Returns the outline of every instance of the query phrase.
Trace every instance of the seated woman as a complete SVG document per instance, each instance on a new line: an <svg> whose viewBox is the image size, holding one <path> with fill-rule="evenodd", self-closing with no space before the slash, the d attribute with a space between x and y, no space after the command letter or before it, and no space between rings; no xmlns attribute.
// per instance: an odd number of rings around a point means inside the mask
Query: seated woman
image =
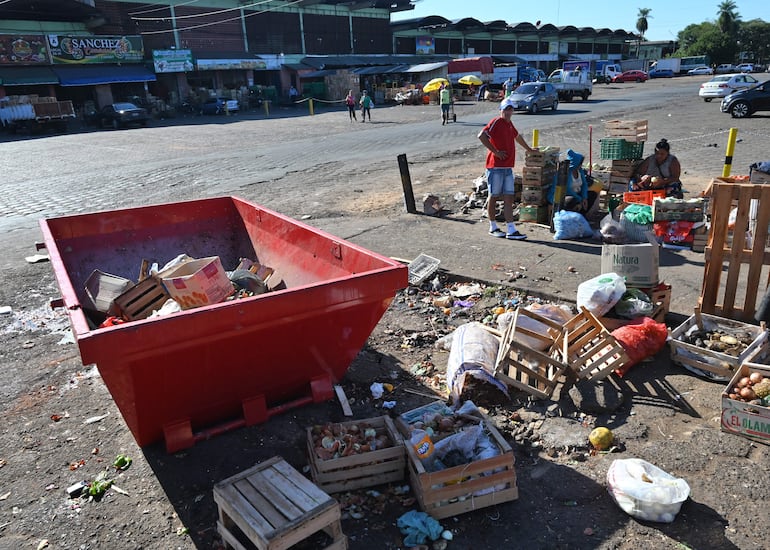
<svg viewBox="0 0 770 550"><path fill-rule="evenodd" d="M637 180L631 190L665 189L667 197L683 198L682 187L680 180L681 167L677 158L670 153L670 146L666 139L662 139L656 144L654 154L646 158L637 169Z"/></svg>
<svg viewBox="0 0 770 550"><path fill-rule="evenodd" d="M598 197L598 193L593 186L593 182L582 167L584 156L570 149L565 153L569 162L569 171L566 188L563 200L562 208L566 210L575 211L579 212L585 215L592 209L593 205Z"/></svg>

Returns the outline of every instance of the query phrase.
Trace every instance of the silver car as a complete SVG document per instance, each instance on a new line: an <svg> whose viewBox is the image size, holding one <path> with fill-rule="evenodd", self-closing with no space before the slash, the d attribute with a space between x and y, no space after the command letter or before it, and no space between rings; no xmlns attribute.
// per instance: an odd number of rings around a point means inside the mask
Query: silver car
<svg viewBox="0 0 770 550"><path fill-rule="evenodd" d="M523 83L513 91L509 97L513 103L514 110L521 111L527 111L532 114L537 113L540 109L549 108L554 111L557 109L559 103L557 90L552 84L541 82Z"/></svg>
<svg viewBox="0 0 770 550"><path fill-rule="evenodd" d="M705 102L709 102L716 98L722 98L738 90L745 89L757 84L758 80L748 74L742 73L735 74L717 75L707 82L700 85L699 95Z"/></svg>

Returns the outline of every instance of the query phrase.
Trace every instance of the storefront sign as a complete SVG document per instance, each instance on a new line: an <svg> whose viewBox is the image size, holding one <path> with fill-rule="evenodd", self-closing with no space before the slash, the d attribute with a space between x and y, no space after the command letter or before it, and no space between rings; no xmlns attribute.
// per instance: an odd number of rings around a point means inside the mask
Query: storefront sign
<svg viewBox="0 0 770 550"><path fill-rule="evenodd" d="M153 56L154 68L156 73L172 73L185 72L194 70L193 59L191 50L183 50L153 50Z"/></svg>
<svg viewBox="0 0 770 550"><path fill-rule="evenodd" d="M76 36L48 35L47 40L53 64L121 63L126 62L142 62L144 55L143 42L141 36Z"/></svg>
<svg viewBox="0 0 770 550"><path fill-rule="evenodd" d="M248 59L198 59L196 63L198 70L226 70L241 69L264 70L268 67L264 60Z"/></svg>
<svg viewBox="0 0 770 550"><path fill-rule="evenodd" d="M49 63L48 52L44 35L10 35L0 35L0 65L40 65Z"/></svg>

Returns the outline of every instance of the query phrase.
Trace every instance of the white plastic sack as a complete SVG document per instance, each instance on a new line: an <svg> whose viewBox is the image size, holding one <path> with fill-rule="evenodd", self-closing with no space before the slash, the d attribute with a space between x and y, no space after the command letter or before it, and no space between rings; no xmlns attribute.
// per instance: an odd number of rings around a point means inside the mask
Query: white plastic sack
<svg viewBox="0 0 770 550"><path fill-rule="evenodd" d="M642 520L672 523L682 504L689 497L690 487L684 479L674 477L642 459L615 459L607 472L608 491L618 506L631 516Z"/></svg>
<svg viewBox="0 0 770 550"><path fill-rule="evenodd" d="M494 377L494 368L499 346L498 339L487 330L481 323L471 322L460 326L453 332L453 339L446 369L446 377L449 393L455 403L459 401L462 391L465 374L482 380L495 386L507 395L507 387Z"/></svg>
<svg viewBox="0 0 770 550"><path fill-rule="evenodd" d="M561 210L556 213L553 220L555 229L554 240L566 240L587 238L593 236L593 231L590 225L584 216L579 212L565 210Z"/></svg>
<svg viewBox="0 0 770 550"><path fill-rule="evenodd" d="M582 283L578 286L577 295L577 303L578 309L584 307L596 316L602 317L609 312L621 298L626 291L626 286L623 277L613 272L600 275Z"/></svg>

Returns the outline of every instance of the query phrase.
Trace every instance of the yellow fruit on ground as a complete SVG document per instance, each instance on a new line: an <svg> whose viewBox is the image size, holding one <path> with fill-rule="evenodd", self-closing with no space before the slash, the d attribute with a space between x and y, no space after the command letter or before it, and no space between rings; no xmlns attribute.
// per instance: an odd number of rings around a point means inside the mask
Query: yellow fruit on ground
<svg viewBox="0 0 770 550"><path fill-rule="evenodd" d="M589 441L596 450L607 450L612 444L614 440L613 434L607 427L597 427L589 435Z"/></svg>

